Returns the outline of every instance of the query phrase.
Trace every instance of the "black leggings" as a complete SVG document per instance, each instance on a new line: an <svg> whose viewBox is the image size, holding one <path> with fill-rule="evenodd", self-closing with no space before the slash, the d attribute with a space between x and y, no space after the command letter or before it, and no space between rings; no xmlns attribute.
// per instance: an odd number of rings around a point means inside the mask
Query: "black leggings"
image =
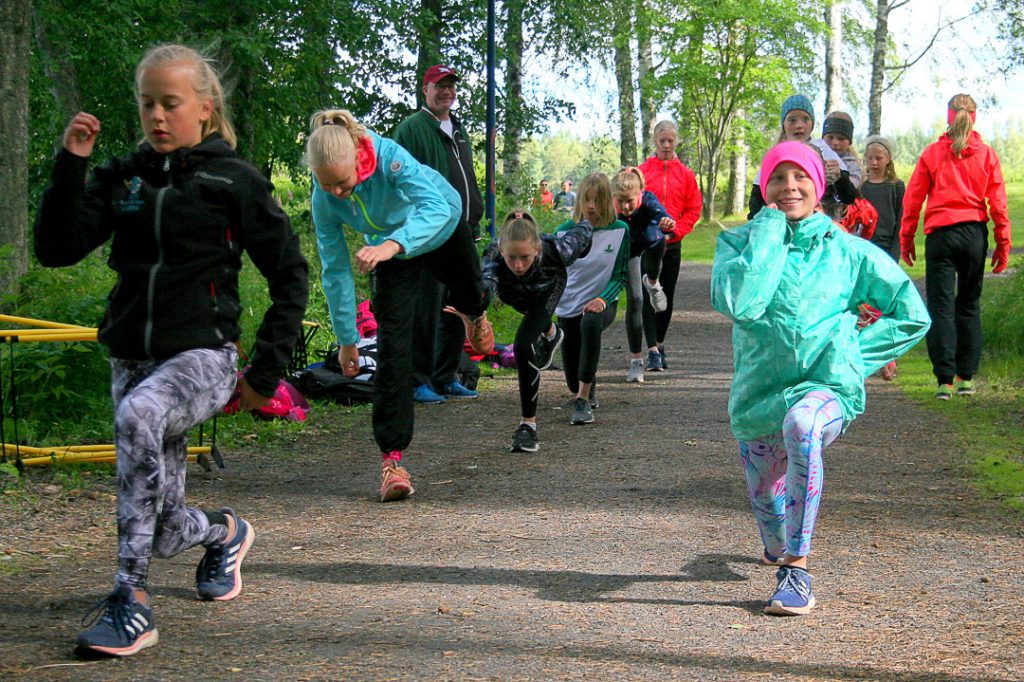
<svg viewBox="0 0 1024 682"><path fill-rule="evenodd" d="M970 380L978 369L983 342L980 312L980 301L988 243L987 223L966 222L939 228L928 234L925 241L926 268L925 275L927 307L933 323L926 336L928 351L937 383L951 384L956 376Z"/></svg>
<svg viewBox="0 0 1024 682"><path fill-rule="evenodd" d="M523 317L516 334L513 350L516 360L522 418L530 419L536 416L539 393L540 373L536 365L534 344L540 336L550 328L553 312L564 290L565 280L560 278L546 297L542 299L526 310L521 310Z"/></svg>
<svg viewBox="0 0 1024 682"><path fill-rule="evenodd" d="M378 364L374 380L373 429L376 442L382 452L406 449L412 440L414 417L412 382L413 325L417 301L416 293L424 269L448 289L448 301L458 310L475 319L486 310L480 260L468 226L460 225L446 242L434 251L409 259L394 258L379 264L374 273L373 309L378 322Z"/></svg>
<svg viewBox="0 0 1024 682"><path fill-rule="evenodd" d="M561 347L564 372L567 386L574 393L578 393L580 382L594 384L601 348L601 335L612 323L615 319L617 308L617 301L613 301L600 313L586 313L572 317L559 317L559 321L564 333L564 339Z"/></svg>
<svg viewBox="0 0 1024 682"><path fill-rule="evenodd" d="M655 313L645 289L643 293L643 323L644 333L648 347L663 344L666 337L668 327L672 317L674 304L674 295L680 270L681 256L681 241L668 245L662 261L660 281L667 299L667 307L665 311Z"/></svg>

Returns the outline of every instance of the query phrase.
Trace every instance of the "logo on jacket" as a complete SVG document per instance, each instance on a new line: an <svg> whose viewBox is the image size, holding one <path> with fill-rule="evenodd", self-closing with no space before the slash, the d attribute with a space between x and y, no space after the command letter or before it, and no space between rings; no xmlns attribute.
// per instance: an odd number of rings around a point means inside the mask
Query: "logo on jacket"
<svg viewBox="0 0 1024 682"><path fill-rule="evenodd" d="M613 252L613 248L611 244L607 244L604 250L605 253L611 253Z"/></svg>
<svg viewBox="0 0 1024 682"><path fill-rule="evenodd" d="M122 213L137 212L141 211L144 205L144 201L140 194L143 182L139 176L135 176L128 180L124 181L125 186L128 191L128 195L123 199L117 202L118 207Z"/></svg>

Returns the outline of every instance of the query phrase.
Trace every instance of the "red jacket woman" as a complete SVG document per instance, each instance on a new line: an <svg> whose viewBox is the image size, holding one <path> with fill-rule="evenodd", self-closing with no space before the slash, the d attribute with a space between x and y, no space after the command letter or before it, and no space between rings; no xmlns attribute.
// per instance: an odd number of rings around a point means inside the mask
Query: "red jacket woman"
<svg viewBox="0 0 1024 682"><path fill-rule="evenodd" d="M678 132L673 121L663 120L655 126L653 137L655 154L638 167L645 177L645 189L653 193L675 221L674 227L666 235L667 250L662 260L660 282L667 298L667 309L657 313L646 300L643 309L643 326L648 348L657 346L658 352L649 351L646 370L653 371L668 369L664 341L672 315L674 294L681 260L681 240L692 231L701 216L703 201L694 173L678 159L675 151L678 141Z"/></svg>
<svg viewBox="0 0 1024 682"><path fill-rule="evenodd" d="M953 379L958 378L957 395L972 395L975 391L973 376L978 367L982 348L982 335L979 304L988 245L987 222L990 216L994 222L995 251L991 261L993 273L1001 273L1007 266L1011 243L1005 186L998 157L973 130L977 105L969 95L961 94L950 99L947 115L949 129L939 140L926 148L918 161L904 196L901 235L901 256L911 266L917 257L914 240L922 204L927 200L925 215L926 255L926 298L933 325L926 336L929 355L938 384L936 399L947 400L953 396Z"/></svg>

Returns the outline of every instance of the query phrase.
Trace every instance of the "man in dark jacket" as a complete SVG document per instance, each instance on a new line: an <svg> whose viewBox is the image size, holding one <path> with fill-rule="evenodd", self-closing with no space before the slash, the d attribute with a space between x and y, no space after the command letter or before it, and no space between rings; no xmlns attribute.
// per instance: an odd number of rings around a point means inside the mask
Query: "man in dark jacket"
<svg viewBox="0 0 1024 682"><path fill-rule="evenodd" d="M424 106L399 124L392 137L418 160L440 172L451 184L462 199L462 215L453 237L472 241L479 237L479 222L483 214L483 202L474 172L470 144L458 119L451 111L456 99L458 74L446 65L435 65L428 69L423 78ZM420 283L414 331L414 389L417 402L428 403L444 402L449 398L476 398L478 394L459 383L456 375L465 337L464 327L457 316L440 314L448 293L443 285L425 272Z"/></svg>

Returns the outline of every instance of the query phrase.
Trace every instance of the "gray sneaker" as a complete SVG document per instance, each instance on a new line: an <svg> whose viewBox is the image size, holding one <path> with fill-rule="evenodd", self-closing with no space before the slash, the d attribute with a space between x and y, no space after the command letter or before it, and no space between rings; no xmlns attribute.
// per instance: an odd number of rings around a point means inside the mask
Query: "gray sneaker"
<svg viewBox="0 0 1024 682"><path fill-rule="evenodd" d="M592 409L588 400L583 398L578 397L572 402L573 412L570 420L570 424L575 425L580 425L594 422Z"/></svg>
<svg viewBox="0 0 1024 682"><path fill-rule="evenodd" d="M667 310L668 304L667 297L660 283L651 284L647 276L645 274L642 278L642 283L644 288L647 292L652 306L655 312L663 312Z"/></svg>
<svg viewBox="0 0 1024 682"><path fill-rule="evenodd" d="M637 358L635 359L631 359L626 381L628 383L640 383L644 382L644 376L645 366L643 358Z"/></svg>

